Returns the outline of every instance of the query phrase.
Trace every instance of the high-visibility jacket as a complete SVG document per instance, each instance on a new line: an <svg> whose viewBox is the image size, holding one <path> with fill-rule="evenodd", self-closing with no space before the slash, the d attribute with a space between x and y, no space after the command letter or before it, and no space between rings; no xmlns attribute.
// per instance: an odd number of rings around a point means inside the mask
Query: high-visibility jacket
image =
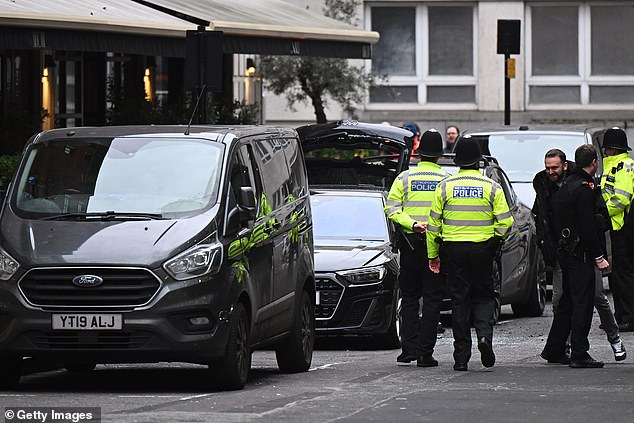
<svg viewBox="0 0 634 423"><path fill-rule="evenodd" d="M474 169L461 169L458 173L445 179L439 183L435 190L426 235L428 258L438 258L439 246L437 238L443 241L457 242L461 241L476 242L484 242L495 236L506 237L509 233L514 220L510 212L503 190L499 184Z"/></svg>
<svg viewBox="0 0 634 423"><path fill-rule="evenodd" d="M623 227L624 223L625 214L630 212L631 204L634 193L634 162L627 152L618 155L605 157L603 160L603 174L601 177L601 192L610 216L613 230L619 230Z"/></svg>
<svg viewBox="0 0 634 423"><path fill-rule="evenodd" d="M434 191L438 182L450 175L434 162L420 161L416 168L404 171L396 178L391 187L388 197L385 212L389 219L401 226L406 233L412 233L414 223L427 223L433 197Z"/></svg>

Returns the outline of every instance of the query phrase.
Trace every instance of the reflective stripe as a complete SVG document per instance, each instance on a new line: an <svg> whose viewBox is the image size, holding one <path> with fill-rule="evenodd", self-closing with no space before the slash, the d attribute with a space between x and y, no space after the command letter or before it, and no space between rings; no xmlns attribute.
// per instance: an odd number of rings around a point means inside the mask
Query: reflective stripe
<svg viewBox="0 0 634 423"><path fill-rule="evenodd" d="M616 194L619 194L629 199L630 201L632 198L632 193L630 193L624 190L617 188L614 189Z"/></svg>
<svg viewBox="0 0 634 423"><path fill-rule="evenodd" d="M403 204L403 207L431 207L432 203L432 201L408 201Z"/></svg>
<svg viewBox="0 0 634 423"><path fill-rule="evenodd" d="M430 215L432 218L439 219L442 217L442 214L440 214L434 211L435 210L430 210Z"/></svg>
<svg viewBox="0 0 634 423"><path fill-rule="evenodd" d="M495 184L492 184L492 188L490 196L490 203L493 205L495 201L495 197L497 189L497 184L493 183Z"/></svg>
<svg viewBox="0 0 634 423"><path fill-rule="evenodd" d="M457 176L451 178L451 181L462 180L472 180L486 183L491 185L492 181L492 180L485 179L484 177L481 178L473 176Z"/></svg>
<svg viewBox="0 0 634 423"><path fill-rule="evenodd" d="M401 209L400 205L399 207L389 207L386 211L386 215L389 216L401 210Z"/></svg>
<svg viewBox="0 0 634 423"><path fill-rule="evenodd" d="M451 211L473 211L490 212L492 211L492 207L483 205L482 206L476 205L463 205L447 204L444 209L444 210Z"/></svg>
<svg viewBox="0 0 634 423"><path fill-rule="evenodd" d="M447 176L447 174L440 173L434 172L411 172L410 175L413 176L422 176L420 175L429 176L437 176L443 178Z"/></svg>
<svg viewBox="0 0 634 423"><path fill-rule="evenodd" d="M615 206L621 209L625 210L627 206L619 202L617 198L612 197L610 200Z"/></svg>
<svg viewBox="0 0 634 423"><path fill-rule="evenodd" d="M419 223L427 223L428 221L428 215L410 215L411 218Z"/></svg>
<svg viewBox="0 0 634 423"><path fill-rule="evenodd" d="M495 228L494 231L495 233L500 235L503 236L508 232L509 232L511 228L509 227L505 227L507 228Z"/></svg>
<svg viewBox="0 0 634 423"><path fill-rule="evenodd" d="M406 202L408 198L409 184L408 185L409 172L407 172L403 174L403 201Z"/></svg>
<svg viewBox="0 0 634 423"><path fill-rule="evenodd" d="M445 204L447 200L446 187L446 182L444 181L442 182L441 183L441 196L443 205Z"/></svg>
<svg viewBox="0 0 634 423"><path fill-rule="evenodd" d="M447 225L456 226L489 226L493 224L493 220L468 220L448 219L443 219L443 224Z"/></svg>
<svg viewBox="0 0 634 423"><path fill-rule="evenodd" d="M390 200L388 199L386 203L386 205L390 207L396 206L400 206L403 204L399 201L395 200Z"/></svg>
<svg viewBox="0 0 634 423"><path fill-rule="evenodd" d="M500 220L506 219L510 217L511 217L511 213L509 212L511 211L496 215L495 216L497 220Z"/></svg>
<svg viewBox="0 0 634 423"><path fill-rule="evenodd" d="M438 232L440 231L440 227L439 226L429 225L427 227L427 231L434 232Z"/></svg>
<svg viewBox="0 0 634 423"><path fill-rule="evenodd" d="M628 164L629 163L624 163L624 166L627 170L632 171L633 171L633 167L634 163Z"/></svg>

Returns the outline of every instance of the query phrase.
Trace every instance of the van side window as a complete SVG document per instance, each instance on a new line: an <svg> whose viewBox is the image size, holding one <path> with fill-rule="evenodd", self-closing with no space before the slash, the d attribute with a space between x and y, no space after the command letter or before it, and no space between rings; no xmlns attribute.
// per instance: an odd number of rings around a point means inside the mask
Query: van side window
<svg viewBox="0 0 634 423"><path fill-rule="evenodd" d="M289 189L295 200L307 194L303 189L307 185L306 180L307 178L303 164L304 158L298 140L294 138L288 139L280 139L280 142L284 151L285 156L290 169Z"/></svg>
<svg viewBox="0 0 634 423"><path fill-rule="evenodd" d="M290 193L289 186L290 173L282 146L279 140L275 139L255 139L253 143L256 162L257 162L261 173L264 192L267 201L272 211L279 209L286 201Z"/></svg>
<svg viewBox="0 0 634 423"><path fill-rule="evenodd" d="M230 168L229 179L228 205L229 209L237 206L241 187L251 187L255 197L255 201L257 205L257 215L259 216L262 208L261 201L261 184L254 169L249 147L243 144L236 152L231 162Z"/></svg>

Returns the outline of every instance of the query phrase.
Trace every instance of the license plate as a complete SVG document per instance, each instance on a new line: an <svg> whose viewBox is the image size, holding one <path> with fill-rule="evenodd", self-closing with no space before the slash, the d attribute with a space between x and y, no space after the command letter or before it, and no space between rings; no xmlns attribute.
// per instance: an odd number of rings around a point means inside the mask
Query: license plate
<svg viewBox="0 0 634 423"><path fill-rule="evenodd" d="M121 314L52 314L52 330L118 330L122 329L123 318Z"/></svg>

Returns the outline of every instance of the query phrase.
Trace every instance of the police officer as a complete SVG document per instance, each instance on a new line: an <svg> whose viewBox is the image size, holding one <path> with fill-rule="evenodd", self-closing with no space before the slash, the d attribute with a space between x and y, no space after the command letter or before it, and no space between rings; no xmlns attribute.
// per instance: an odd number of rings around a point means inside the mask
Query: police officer
<svg viewBox="0 0 634 423"><path fill-rule="evenodd" d="M454 162L461 168L458 173L441 181L435 190L426 237L430 271L439 274L441 265L447 276L451 291L454 346L454 370L466 371L471 354L471 317L472 311L482 363L486 367L492 367L496 361L492 346L495 304L495 289L492 276L494 259L501 244L509 232L513 221L503 190L495 181L481 174L478 166L482 157L479 145L473 138L465 137L456 145Z"/></svg>
<svg viewBox="0 0 634 423"><path fill-rule="evenodd" d="M631 150L628 144L625 132L618 128L611 128L605 132L603 142L604 155L603 164L603 174L601 178L601 192L611 218L612 229L611 234L613 265L613 270L609 278L610 284L613 294L615 309L615 316L621 332L634 331L634 264L631 257L627 253L627 249L632 247L634 239L628 239L627 234L634 222L626 224L626 216L631 217L631 204L634 193L634 162L627 152Z"/></svg>
<svg viewBox="0 0 634 423"><path fill-rule="evenodd" d="M597 152L592 144L584 144L576 149L575 158L576 167L569 177L565 179L557 195L556 210L560 226L559 257L563 275L563 289L547 340L541 356L551 363L569 363L570 367L583 368L594 368L603 367L603 362L594 360L588 353L589 347L588 336L592 320L595 292L595 267L604 271L610 266L604 256L604 238L601 231L597 228L597 218L602 216L598 205L594 182L594 175L598 167ZM569 361L565 354L565 346L569 333L571 341L571 356Z"/></svg>
<svg viewBox="0 0 634 423"><path fill-rule="evenodd" d="M421 159L416 168L402 172L395 180L390 190L385 211L388 217L401 228L400 253L400 261L401 267L399 280L402 302L401 346L403 351L397 358L397 364L402 365L408 364L416 360L419 367L431 367L439 365L433 356L443 293L441 276L433 273L429 270L424 259L426 253L425 233L434 190L438 182L449 175L436 163L443 150L441 134L434 130L428 130L422 135L418 150ZM422 320L419 318L419 301L423 297Z"/></svg>

